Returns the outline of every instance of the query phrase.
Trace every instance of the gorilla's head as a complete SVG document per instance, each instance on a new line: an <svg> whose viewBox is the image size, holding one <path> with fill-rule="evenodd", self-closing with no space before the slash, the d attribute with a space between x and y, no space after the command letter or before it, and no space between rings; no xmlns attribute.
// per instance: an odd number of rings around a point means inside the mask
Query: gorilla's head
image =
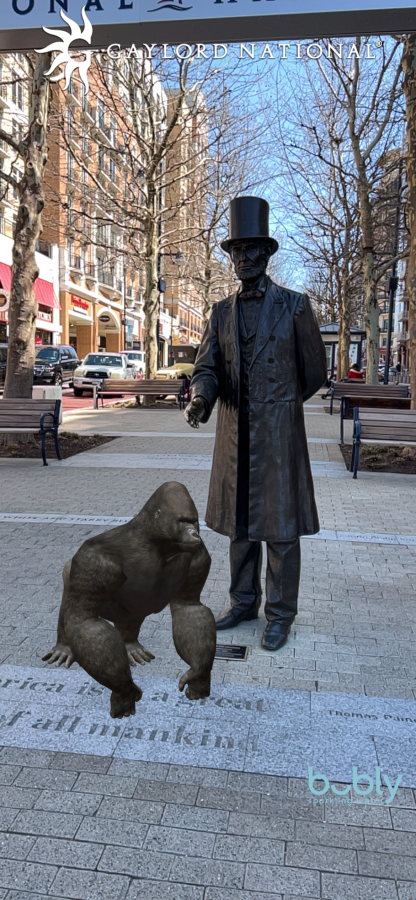
<svg viewBox="0 0 416 900"><path fill-rule="evenodd" d="M167 482L160 487L150 499L143 509L146 513L146 517L153 540L162 545L165 552L193 552L199 548L201 544L199 529L198 513L186 487L178 482Z"/></svg>

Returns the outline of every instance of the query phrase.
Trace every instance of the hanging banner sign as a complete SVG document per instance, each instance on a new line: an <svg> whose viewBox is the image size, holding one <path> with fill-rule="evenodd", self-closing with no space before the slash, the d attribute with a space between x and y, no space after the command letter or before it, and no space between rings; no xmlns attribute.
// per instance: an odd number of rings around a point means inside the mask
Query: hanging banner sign
<svg viewBox="0 0 416 900"><path fill-rule="evenodd" d="M62 27L61 12L82 26L81 12L83 8L93 28L91 48L103 50L116 42L122 46L150 44L187 45L197 42L228 42L306 38L398 33L416 30L416 12L414 0L360 0L83 0L1 0L0 35L0 51L18 51L40 49L46 45L43 27L50 28Z"/></svg>

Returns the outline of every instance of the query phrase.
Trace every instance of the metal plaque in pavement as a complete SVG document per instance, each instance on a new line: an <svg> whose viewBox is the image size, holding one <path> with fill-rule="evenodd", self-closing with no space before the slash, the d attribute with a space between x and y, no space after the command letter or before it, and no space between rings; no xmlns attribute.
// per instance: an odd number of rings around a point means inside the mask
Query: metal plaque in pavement
<svg viewBox="0 0 416 900"><path fill-rule="evenodd" d="M247 660L248 650L248 646L238 645L221 644L216 646L215 659L223 659L243 661Z"/></svg>

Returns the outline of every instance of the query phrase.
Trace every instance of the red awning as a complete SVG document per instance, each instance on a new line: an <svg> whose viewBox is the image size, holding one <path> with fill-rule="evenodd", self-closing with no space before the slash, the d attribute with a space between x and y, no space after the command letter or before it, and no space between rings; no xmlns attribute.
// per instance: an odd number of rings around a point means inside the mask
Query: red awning
<svg viewBox="0 0 416 900"><path fill-rule="evenodd" d="M0 280L2 288L9 293L11 291L12 271L10 266L4 263L0 263Z"/></svg>
<svg viewBox="0 0 416 900"><path fill-rule="evenodd" d="M54 291L53 284L40 278L37 278L34 284L35 295L39 303L50 308L61 309L60 305Z"/></svg>
<svg viewBox="0 0 416 900"><path fill-rule="evenodd" d="M61 309L59 301L54 292L53 284L41 278L37 278L34 284L35 295L38 303L53 309ZM0 281L1 287L6 291L11 292L12 270L9 265L0 262Z"/></svg>

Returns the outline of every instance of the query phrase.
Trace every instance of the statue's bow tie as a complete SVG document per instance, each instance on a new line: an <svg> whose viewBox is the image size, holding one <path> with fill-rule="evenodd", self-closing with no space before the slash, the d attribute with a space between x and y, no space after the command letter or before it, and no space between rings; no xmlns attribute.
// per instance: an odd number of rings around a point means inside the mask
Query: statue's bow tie
<svg viewBox="0 0 416 900"><path fill-rule="evenodd" d="M264 296L264 292L263 292L259 290L248 290L246 291L241 291L239 296L241 300L242 299L262 298Z"/></svg>

